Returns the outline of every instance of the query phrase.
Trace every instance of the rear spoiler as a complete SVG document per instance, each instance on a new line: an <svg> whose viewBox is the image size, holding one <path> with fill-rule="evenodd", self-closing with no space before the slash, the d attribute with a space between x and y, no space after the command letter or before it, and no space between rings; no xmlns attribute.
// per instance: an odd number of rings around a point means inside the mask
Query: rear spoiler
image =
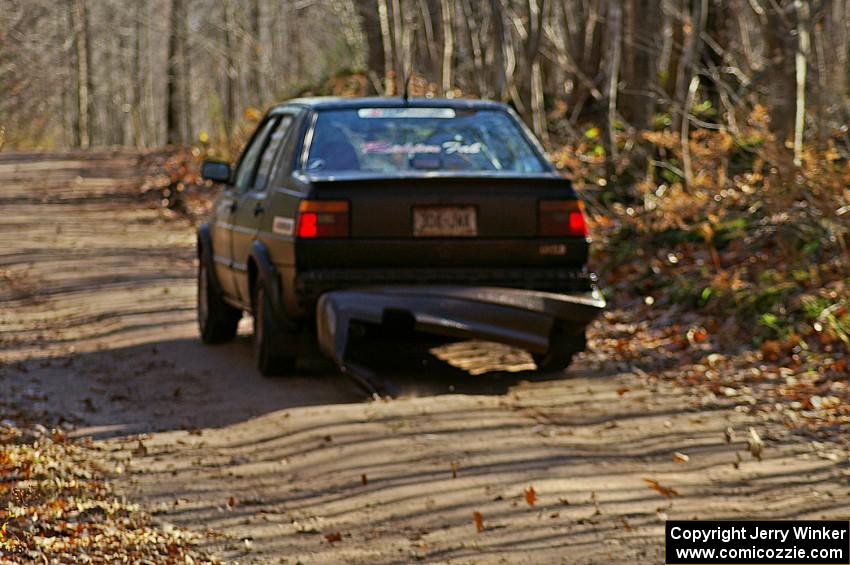
<svg viewBox="0 0 850 565"><path fill-rule="evenodd" d="M353 171L330 174L320 174L300 175L302 180L308 182L317 189L345 186L360 186L378 188L382 186L395 187L401 186L406 187L429 185L438 183L442 186L454 183L466 186L511 187L526 187L530 186L558 188L569 191L568 197L577 197L570 179L557 173L522 174L506 173L475 173L436 171L425 173L420 172L398 173L391 176Z"/></svg>

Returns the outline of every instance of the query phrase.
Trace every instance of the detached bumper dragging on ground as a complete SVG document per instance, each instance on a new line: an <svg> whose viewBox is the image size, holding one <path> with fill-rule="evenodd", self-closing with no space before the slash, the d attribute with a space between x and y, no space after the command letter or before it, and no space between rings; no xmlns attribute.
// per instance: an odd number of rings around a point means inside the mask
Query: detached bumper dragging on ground
<svg viewBox="0 0 850 565"><path fill-rule="evenodd" d="M323 294L317 305L318 342L321 350L372 392L385 392L383 384L376 381L372 372L347 358L347 348L352 324L380 325L405 331L414 331L461 339L478 339L503 343L527 350L534 354L545 355L555 346L557 330L582 331L604 309L605 301L597 290L583 294L568 295L545 292L492 287L438 286L387 286L333 291Z"/></svg>

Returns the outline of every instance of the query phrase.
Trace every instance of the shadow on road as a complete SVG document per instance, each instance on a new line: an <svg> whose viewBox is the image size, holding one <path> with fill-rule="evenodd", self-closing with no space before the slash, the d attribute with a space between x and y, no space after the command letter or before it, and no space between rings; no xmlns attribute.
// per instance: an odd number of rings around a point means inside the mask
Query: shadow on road
<svg viewBox="0 0 850 565"><path fill-rule="evenodd" d="M168 430L223 427L272 412L298 407L369 402L369 396L327 359L317 356L299 360L298 370L290 376L262 377L254 366L250 335L241 335L231 343L215 346L203 345L198 338L184 338L27 361L6 367L11 395L29 413L41 411L45 417L69 421L79 427L76 435L100 438ZM380 378L391 379L402 397L419 397L445 394L500 395L524 381L563 378L568 375L542 375L522 368L534 368L522 352L510 351L507 360L502 345L470 342L451 344L426 337L392 339L384 339L354 346L352 354L375 370ZM449 356L460 347L466 362L479 356L479 367L468 371L438 358L431 352Z"/></svg>

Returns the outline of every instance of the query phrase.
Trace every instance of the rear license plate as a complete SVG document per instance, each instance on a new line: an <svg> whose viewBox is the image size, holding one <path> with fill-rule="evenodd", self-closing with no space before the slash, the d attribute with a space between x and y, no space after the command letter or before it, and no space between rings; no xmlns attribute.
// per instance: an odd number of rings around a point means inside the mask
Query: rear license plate
<svg viewBox="0 0 850 565"><path fill-rule="evenodd" d="M413 236L418 237L469 237L477 235L477 227L476 208L472 206L448 206L444 207L414 207L413 212Z"/></svg>

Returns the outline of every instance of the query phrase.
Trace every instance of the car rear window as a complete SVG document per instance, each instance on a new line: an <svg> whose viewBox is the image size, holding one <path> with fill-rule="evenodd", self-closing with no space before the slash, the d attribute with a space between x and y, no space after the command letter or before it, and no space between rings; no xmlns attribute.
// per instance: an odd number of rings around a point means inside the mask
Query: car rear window
<svg viewBox="0 0 850 565"><path fill-rule="evenodd" d="M368 108L319 111L307 159L302 168L309 172L363 171L381 173L393 173L405 171L475 171L524 173L543 172L547 168L515 120L506 111L485 109L473 110L446 108L403 107L399 108Z"/></svg>

